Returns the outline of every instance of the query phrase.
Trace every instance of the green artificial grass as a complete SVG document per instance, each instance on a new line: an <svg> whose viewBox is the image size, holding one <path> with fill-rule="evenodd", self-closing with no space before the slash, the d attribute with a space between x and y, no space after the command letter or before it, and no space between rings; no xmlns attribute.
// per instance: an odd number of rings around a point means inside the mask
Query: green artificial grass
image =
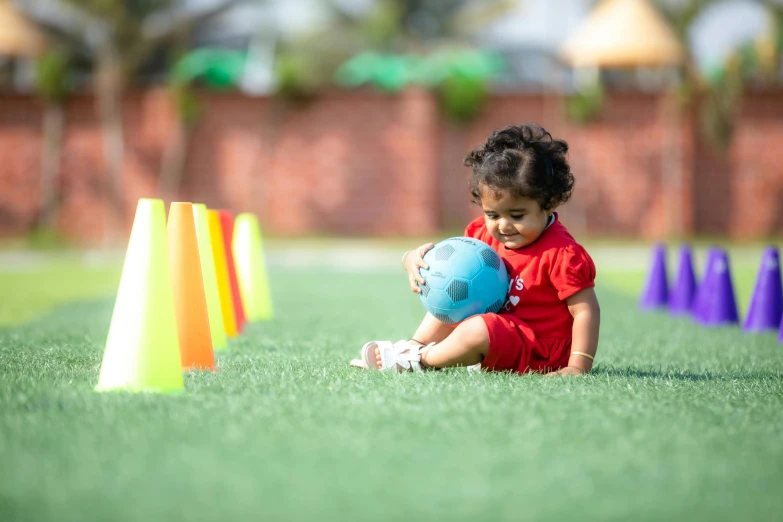
<svg viewBox="0 0 783 522"><path fill-rule="evenodd" d="M424 312L399 273L357 274L277 268L271 272L276 311L274 321L252 325L218 357L219 371L187 373L185 394L167 395L94 392L112 308L117 273L104 299L58 305L32 322L0 330L0 520L116 521L283 520L466 520L783 520L783 348L774 335L743 335L738 328L705 329L661 314L639 314L634 296L616 289L642 280L642 274L606 275L598 290L602 308L602 333L596 369L589 377L550 379L538 375L470 374L463 370L397 375L362 371L346 366L366 340L407 338Z"/></svg>
<svg viewBox="0 0 783 522"><path fill-rule="evenodd" d="M116 292L122 265L104 264L97 266L86 266L82 261L71 259L48 259L41 262L29 263L29 267L21 263L9 270L3 271L0 264L0 287L3 297L0 301L0 327L23 323L33 319L52 307L77 300L88 300Z"/></svg>

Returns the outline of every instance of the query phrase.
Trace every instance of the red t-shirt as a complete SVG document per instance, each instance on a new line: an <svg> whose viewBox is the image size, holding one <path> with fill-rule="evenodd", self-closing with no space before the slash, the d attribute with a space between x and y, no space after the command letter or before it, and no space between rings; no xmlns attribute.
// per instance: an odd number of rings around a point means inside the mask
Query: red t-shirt
<svg viewBox="0 0 783 522"><path fill-rule="evenodd" d="M493 238L487 230L484 217L479 217L467 226L465 235L482 241L490 245L504 261L510 277L509 291L506 302L499 314L513 314L528 323L539 339L552 337L572 339L573 318L568 310L565 299L583 289L595 286L596 269L592 260L583 247L579 245L560 222L556 212L555 220L534 243L518 249L509 249Z"/></svg>

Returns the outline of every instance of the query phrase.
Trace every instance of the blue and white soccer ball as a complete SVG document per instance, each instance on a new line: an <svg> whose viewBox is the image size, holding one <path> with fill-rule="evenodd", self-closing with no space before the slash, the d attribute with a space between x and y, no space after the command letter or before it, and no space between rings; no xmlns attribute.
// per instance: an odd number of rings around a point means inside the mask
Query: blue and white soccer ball
<svg viewBox="0 0 783 522"><path fill-rule="evenodd" d="M418 284L422 291L419 295L424 306L432 315L445 324L456 324L473 315L485 313L497 313L504 304L509 282L509 278L505 265L498 254L487 243L468 237L452 237L436 244L423 258L430 269L419 269L425 284Z"/></svg>

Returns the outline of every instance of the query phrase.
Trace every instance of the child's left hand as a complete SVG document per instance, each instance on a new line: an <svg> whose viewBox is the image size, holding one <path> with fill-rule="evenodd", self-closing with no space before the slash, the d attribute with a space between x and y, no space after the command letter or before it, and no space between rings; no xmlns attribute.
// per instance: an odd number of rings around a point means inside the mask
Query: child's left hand
<svg viewBox="0 0 783 522"><path fill-rule="evenodd" d="M552 372L547 373L546 376L551 377L555 376L576 375L576 376L585 374L586 372L579 368L573 367L568 366Z"/></svg>

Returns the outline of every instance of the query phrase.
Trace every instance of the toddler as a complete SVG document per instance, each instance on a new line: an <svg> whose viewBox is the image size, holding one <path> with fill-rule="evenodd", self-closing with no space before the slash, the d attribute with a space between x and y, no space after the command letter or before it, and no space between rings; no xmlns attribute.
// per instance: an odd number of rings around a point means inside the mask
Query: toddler
<svg viewBox="0 0 783 522"><path fill-rule="evenodd" d="M371 369L404 371L478 365L489 371L537 372L578 375L590 371L597 348L599 334L600 308L594 291L595 265L585 249L577 243L560 221L556 209L570 198L575 181L566 159L568 145L537 125L525 124L494 131L484 144L472 151L463 162L473 170L469 187L473 202L481 207L484 215L467 225L464 235L486 242L501 256L511 277L504 307L497 313L475 315L456 325L446 325L428 313L410 340L397 342L373 341L366 343L356 364ZM428 268L422 257L434 244L428 243L405 253L402 258L412 292L421 293L418 283L425 283L418 268Z"/></svg>

